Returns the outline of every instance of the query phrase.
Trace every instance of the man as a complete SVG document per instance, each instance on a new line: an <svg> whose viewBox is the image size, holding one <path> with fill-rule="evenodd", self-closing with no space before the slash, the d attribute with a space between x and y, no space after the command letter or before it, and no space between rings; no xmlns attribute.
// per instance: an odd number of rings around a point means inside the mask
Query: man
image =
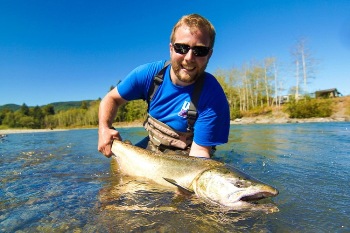
<svg viewBox="0 0 350 233"><path fill-rule="evenodd" d="M229 126L229 109L226 97L215 77L205 71L206 67L213 52L215 37L215 30L213 26L208 20L197 14L190 14L182 17L173 28L171 36L170 49L171 64L165 67L165 61L155 62L140 66L134 70L114 89L109 92L100 103L99 116L99 131L98 150L109 158L112 154L110 145L114 139L121 140L121 136L118 131L111 129L118 107L129 101L137 99L149 100L149 91L153 83L154 78L163 68L164 72L163 81L156 90L149 104L149 116L144 126L149 132L149 140L150 148L162 151L162 148L185 150L191 156L210 158L214 146L228 142ZM193 127L188 127L188 111L191 101L194 97L192 95L195 89L202 82L200 97L196 104L197 117Z"/></svg>

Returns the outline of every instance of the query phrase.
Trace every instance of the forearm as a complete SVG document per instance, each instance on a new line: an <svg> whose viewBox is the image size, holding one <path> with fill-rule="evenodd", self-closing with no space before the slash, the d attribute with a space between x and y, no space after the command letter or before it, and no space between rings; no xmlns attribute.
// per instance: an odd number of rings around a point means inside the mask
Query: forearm
<svg viewBox="0 0 350 233"><path fill-rule="evenodd" d="M111 127L115 117L116 116L118 107L119 107L116 101L111 98L107 95L101 102L99 108L98 118L99 120L99 128L109 128Z"/></svg>
<svg viewBox="0 0 350 233"><path fill-rule="evenodd" d="M107 94L103 99L100 104L99 109L99 127L98 132L99 136L98 145L98 150L106 156L109 157L112 155L111 149L112 141L115 140L122 140L122 139L118 131L111 129L112 124L116 116L118 107L126 102L119 94L116 90L113 90Z"/></svg>
<svg viewBox="0 0 350 233"><path fill-rule="evenodd" d="M206 158L210 158L210 153L211 147L209 146L201 146L197 144L193 141L191 147L189 155L191 156L198 157Z"/></svg>
<svg viewBox="0 0 350 233"><path fill-rule="evenodd" d="M99 127L101 128L105 127L109 128L111 127L117 113L118 108L122 105L127 102L127 101L122 98L119 94L119 93L115 88L108 93L107 94L102 100L99 107L99 115L98 113L99 119Z"/></svg>

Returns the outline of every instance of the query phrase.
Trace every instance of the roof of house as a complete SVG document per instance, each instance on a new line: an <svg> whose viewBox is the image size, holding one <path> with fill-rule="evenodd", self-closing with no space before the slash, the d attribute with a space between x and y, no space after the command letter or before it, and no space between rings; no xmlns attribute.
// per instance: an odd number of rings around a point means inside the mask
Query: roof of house
<svg viewBox="0 0 350 233"><path fill-rule="evenodd" d="M330 88L332 89L328 89L316 91L316 93L322 93L333 92L337 92L339 94L341 93L335 88Z"/></svg>

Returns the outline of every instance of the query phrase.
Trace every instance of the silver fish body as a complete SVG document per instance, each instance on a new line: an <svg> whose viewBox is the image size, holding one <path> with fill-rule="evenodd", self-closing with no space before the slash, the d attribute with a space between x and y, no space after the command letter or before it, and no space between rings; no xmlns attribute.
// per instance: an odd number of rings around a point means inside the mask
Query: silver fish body
<svg viewBox="0 0 350 233"><path fill-rule="evenodd" d="M112 147L113 157L117 162L119 172L124 175L147 178L159 184L169 187L179 187L194 193L201 199L207 202L230 208L237 208L249 205L251 204L246 201L250 201L278 195L278 190L253 178L234 168L226 166L222 163L214 160L180 155L155 153L120 141L114 141Z"/></svg>

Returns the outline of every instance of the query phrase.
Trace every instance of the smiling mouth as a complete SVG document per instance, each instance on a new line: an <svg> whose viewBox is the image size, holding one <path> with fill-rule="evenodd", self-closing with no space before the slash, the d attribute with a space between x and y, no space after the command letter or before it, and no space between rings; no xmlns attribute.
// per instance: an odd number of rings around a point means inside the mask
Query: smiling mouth
<svg viewBox="0 0 350 233"><path fill-rule="evenodd" d="M187 71L191 71L195 70L195 67L189 66L184 66L182 65L181 67L182 69Z"/></svg>

